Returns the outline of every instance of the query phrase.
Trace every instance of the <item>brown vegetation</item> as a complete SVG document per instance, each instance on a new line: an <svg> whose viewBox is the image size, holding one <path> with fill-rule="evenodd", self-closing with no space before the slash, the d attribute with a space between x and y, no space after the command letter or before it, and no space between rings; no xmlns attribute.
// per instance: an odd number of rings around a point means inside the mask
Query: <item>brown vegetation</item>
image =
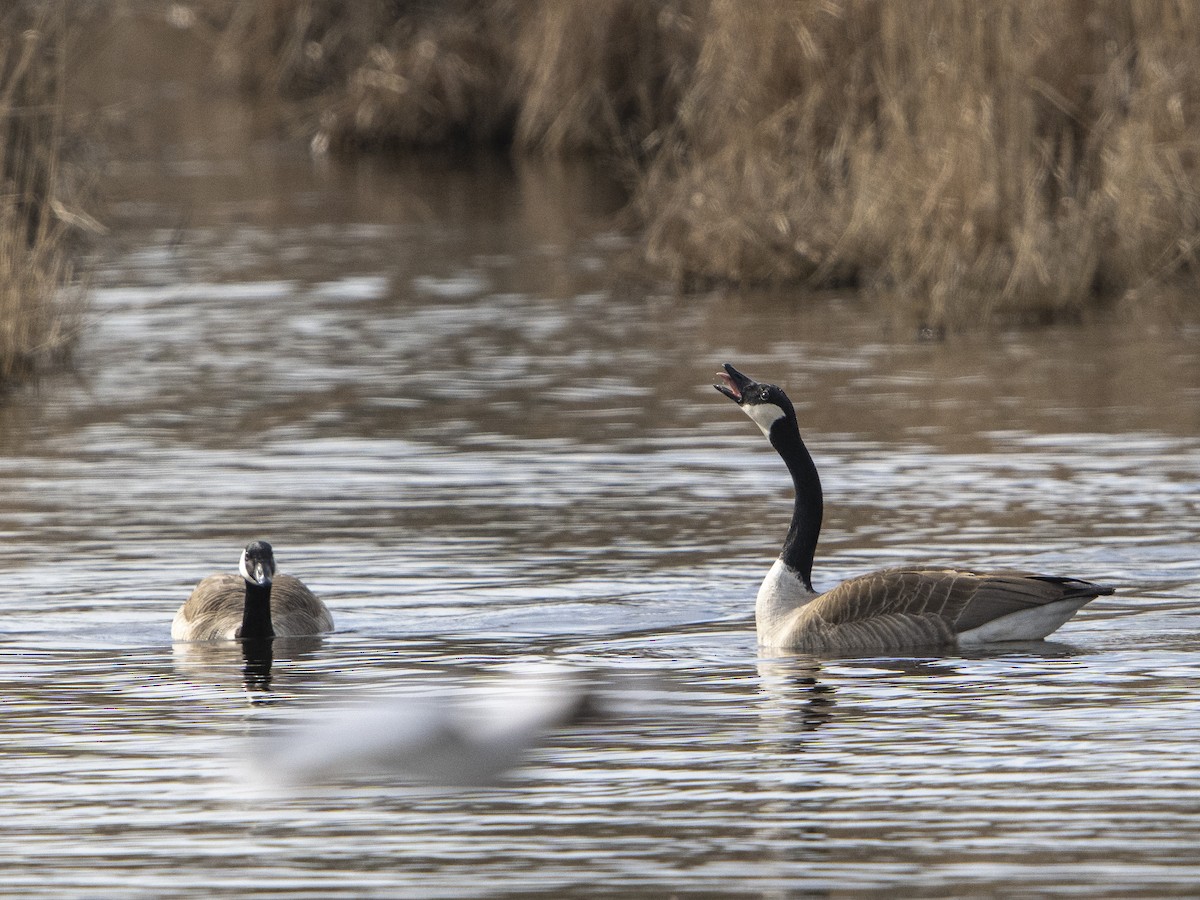
<svg viewBox="0 0 1200 900"><path fill-rule="evenodd" d="M799 278L819 285L849 280L905 303L930 323L953 324L997 317L1040 318L1079 311L1087 302L1186 271L1190 276L1200 217L1196 156L1200 142L1200 8L1188 4L1108 2L948 2L804 4L713 2L708 11L704 44L678 124L677 152L651 161L644 198L650 256L679 276L758 281Z"/></svg>
<svg viewBox="0 0 1200 900"><path fill-rule="evenodd" d="M65 29L63 18L48 7L17 3L0 12L0 234L0 386L29 377L51 361L61 358L71 347L78 331L82 302L81 292L71 287L73 270L68 246L70 234L83 218L66 198L64 185L71 180L65 171L62 102Z"/></svg>
<svg viewBox="0 0 1200 900"><path fill-rule="evenodd" d="M195 5L199 27L211 37L218 68L253 90L268 90L290 98L317 98L308 126L324 142L332 142L340 149L402 145L440 145L448 142L493 143L508 139L513 113L510 85L512 18L504 4L420 3L396 4L383 0L344 3L339 0L313 0L242 3L235 0L206 0Z"/></svg>
<svg viewBox="0 0 1200 900"><path fill-rule="evenodd" d="M539 3L528 0L450 0L400 3L376 0L347 4L337 0L282 0L246 5L233 0L196 0L191 7L192 24L211 44L218 69L248 89L313 101L305 106L306 122L323 147L346 149L440 146L449 142L508 146L553 154L635 148L674 118L687 72L675 63L695 55L692 21L679 12L687 3L656 4L632 0Z"/></svg>
<svg viewBox="0 0 1200 900"><path fill-rule="evenodd" d="M1200 6L1171 0L919 0L897 4L868 0L581 0L573 2L336 3L332 0L289 0L229 7L229 0L197 0L213 20L233 20L222 29L222 49L247 47L238 71L258 84L319 101L309 121L319 140L334 147L467 142L513 143L520 152L607 152L631 165L648 260L678 282L855 284L894 301L929 324L952 325L999 319L1037 320L1078 313L1093 302L1196 276L1200 221Z"/></svg>

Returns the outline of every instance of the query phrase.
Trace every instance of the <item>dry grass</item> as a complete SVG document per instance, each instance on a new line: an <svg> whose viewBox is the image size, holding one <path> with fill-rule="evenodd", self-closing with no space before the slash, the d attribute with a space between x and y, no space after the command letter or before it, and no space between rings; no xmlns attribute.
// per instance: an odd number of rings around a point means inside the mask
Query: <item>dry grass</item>
<svg viewBox="0 0 1200 900"><path fill-rule="evenodd" d="M66 34L64 18L47 6L12 4L0 16L0 292L0 387L25 379L67 354L77 336L82 308L82 292L72 288L71 237L82 219L65 193L64 184L70 180L63 161L64 138L62 92Z"/></svg>
<svg viewBox="0 0 1200 900"><path fill-rule="evenodd" d="M712 2L700 60L678 121L677 152L654 160L642 196L649 256L677 277L767 281L800 279L819 286L851 281L896 301L928 323L951 326L999 318L1040 319L1076 314L1092 301L1181 275L1192 277L1200 211L1195 154L1200 147L1200 7L1171 3L924 0L899 5L853 0L818 4Z"/></svg>
<svg viewBox="0 0 1200 900"><path fill-rule="evenodd" d="M587 3L544 3L518 7L530 11L519 19L515 74L518 116L514 144L523 150L557 154L582 151L618 154L636 162L658 151L658 142L676 116L696 54L697 36L685 0L648 3L643 0L597 0Z"/></svg>
<svg viewBox="0 0 1200 900"><path fill-rule="evenodd" d="M319 100L311 128L329 146L510 142L522 152L604 152L631 165L648 261L682 285L710 282L858 285L931 326L1068 317L1115 296L1133 297L1160 284L1194 280L1200 231L1200 5L1171 0L926 0L888 4L870 0L597 0L545 3L499 0L396 4L276 0L219 31L226 47L252 47L245 57L260 60L253 82ZM228 7L230 0L197 0L202 8Z"/></svg>
<svg viewBox="0 0 1200 900"><path fill-rule="evenodd" d="M186 8L186 21L211 44L218 71L246 88L304 102L302 120L318 147L344 150L506 143L511 137L516 115L512 81L515 18L508 3L459 1L398 3L393 0L269 0L248 4L235 0L197 0Z"/></svg>
<svg viewBox="0 0 1200 900"><path fill-rule="evenodd" d="M447 0L398 4L389 0L366 0L349 4L334 0L291 0L246 4L233 0L196 0L187 7L191 23L210 42L218 69L246 88L309 101L307 119L319 145L336 149L384 149L452 143L502 145L549 153L638 149L651 132L672 118L682 90L681 72L668 66L693 40L688 19L676 13L683 2L647 3L640 0L546 3L523 0Z"/></svg>

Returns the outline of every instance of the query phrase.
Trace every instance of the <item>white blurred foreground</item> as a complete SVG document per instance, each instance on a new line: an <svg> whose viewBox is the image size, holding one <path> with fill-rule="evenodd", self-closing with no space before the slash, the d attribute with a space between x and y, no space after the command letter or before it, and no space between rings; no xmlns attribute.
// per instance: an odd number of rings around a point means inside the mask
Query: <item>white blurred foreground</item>
<svg viewBox="0 0 1200 900"><path fill-rule="evenodd" d="M301 787L323 784L354 776L384 776L392 780L447 786L490 785L524 761L527 754L555 731L608 711L608 702L601 711L597 691L602 678L586 671L547 664L527 667L511 674L481 681L458 693L397 697L329 709L316 713L309 721L286 728L251 744L246 777L257 787Z"/></svg>

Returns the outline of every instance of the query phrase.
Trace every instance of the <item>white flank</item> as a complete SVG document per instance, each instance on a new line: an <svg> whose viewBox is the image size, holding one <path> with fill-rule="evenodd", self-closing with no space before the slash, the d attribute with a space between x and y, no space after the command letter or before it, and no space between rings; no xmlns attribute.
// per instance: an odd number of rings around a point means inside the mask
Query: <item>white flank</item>
<svg viewBox="0 0 1200 900"><path fill-rule="evenodd" d="M960 645L967 645L996 642L1040 640L1056 630L1073 616L1091 597L1075 597L1024 610L1001 617L958 635L957 640Z"/></svg>

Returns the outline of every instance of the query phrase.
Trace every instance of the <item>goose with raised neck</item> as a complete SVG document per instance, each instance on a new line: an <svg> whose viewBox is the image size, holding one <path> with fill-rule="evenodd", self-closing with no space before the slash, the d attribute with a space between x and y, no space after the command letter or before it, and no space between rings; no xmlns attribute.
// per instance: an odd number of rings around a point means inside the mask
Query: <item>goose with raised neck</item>
<svg viewBox="0 0 1200 900"><path fill-rule="evenodd" d="M925 646L969 645L995 642L1040 640L1056 630L1093 598L1113 593L1115 588L1071 577L1007 571L977 572L955 567L893 567L854 577L822 593L813 589L812 570L823 514L823 495L817 468L801 437L793 404L780 386L760 383L726 363L714 387L741 408L756 424L782 458L792 478L795 491L793 514L781 553L760 586L756 600L756 625L759 643L765 647L816 652L877 652Z"/></svg>

